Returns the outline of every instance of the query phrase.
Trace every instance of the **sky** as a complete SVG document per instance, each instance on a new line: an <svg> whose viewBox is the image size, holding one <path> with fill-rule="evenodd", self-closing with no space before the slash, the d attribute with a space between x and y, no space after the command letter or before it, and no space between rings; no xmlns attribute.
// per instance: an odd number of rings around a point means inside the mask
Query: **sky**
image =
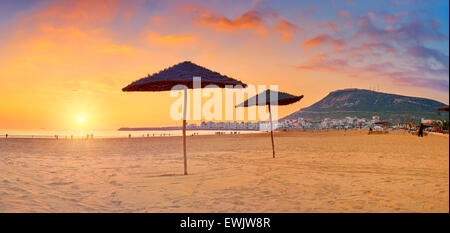
<svg viewBox="0 0 450 233"><path fill-rule="evenodd" d="M0 0L0 129L70 129L83 126L95 129L113 129L124 127L181 125L170 118L170 106L174 101L169 92L145 93L125 93L120 90L133 81L183 61L188 60L251 85L278 85L278 90L306 96L298 103L279 108L279 117L284 116L315 103L334 90L349 88L375 89L384 92L434 99L449 104L449 1L394 0L382 1L330 0L277 1L253 0L202 1L162 0Z"/></svg>

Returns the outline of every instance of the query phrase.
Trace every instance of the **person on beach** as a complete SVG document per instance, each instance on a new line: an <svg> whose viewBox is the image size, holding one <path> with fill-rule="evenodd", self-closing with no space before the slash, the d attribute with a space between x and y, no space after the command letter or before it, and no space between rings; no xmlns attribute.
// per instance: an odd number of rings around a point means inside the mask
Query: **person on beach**
<svg viewBox="0 0 450 233"><path fill-rule="evenodd" d="M421 123L419 128L418 137L423 137L423 132L424 128L423 123Z"/></svg>
<svg viewBox="0 0 450 233"><path fill-rule="evenodd" d="M8 138L8 134L7 133L5 134L6 140Z"/></svg>

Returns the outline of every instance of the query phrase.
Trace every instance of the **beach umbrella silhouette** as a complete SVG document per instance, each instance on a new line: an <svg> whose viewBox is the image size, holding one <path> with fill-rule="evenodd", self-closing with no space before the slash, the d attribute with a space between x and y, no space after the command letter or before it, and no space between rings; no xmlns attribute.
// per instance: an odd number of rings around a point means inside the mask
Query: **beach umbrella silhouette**
<svg viewBox="0 0 450 233"><path fill-rule="evenodd" d="M270 131L272 144L273 158L275 158L275 154L273 134L272 116L271 109L271 105L288 105L296 102L300 100L304 97L303 95L299 96L295 96L287 93L270 90L267 90L262 92L255 96L254 96L239 104L235 106L238 107L261 106L267 105L269 110L270 127ZM271 97L272 96L275 98L271 99Z"/></svg>
<svg viewBox="0 0 450 233"><path fill-rule="evenodd" d="M127 92L148 92L171 91L174 86L179 85L183 85L187 87L184 90L183 121L182 132L184 163L184 174L187 175L187 166L186 143L186 118L187 94L187 89L194 89L194 77L201 77L201 83L200 88L204 88L210 85L215 85L220 88L233 87L237 85L244 87L248 86L240 81L239 81L195 64L189 61L185 61L163 70L138 80L123 88L122 91Z"/></svg>

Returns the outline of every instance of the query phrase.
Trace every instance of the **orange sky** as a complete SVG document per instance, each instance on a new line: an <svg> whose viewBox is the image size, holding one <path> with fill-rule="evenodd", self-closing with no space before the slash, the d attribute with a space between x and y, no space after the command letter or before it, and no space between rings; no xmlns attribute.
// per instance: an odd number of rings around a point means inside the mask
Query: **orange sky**
<svg viewBox="0 0 450 233"><path fill-rule="evenodd" d="M438 28L425 24L412 25L417 29L436 30L437 37L417 37L418 43L410 42L407 37L409 22L418 22L411 18L395 21L406 9L383 12L367 6L357 8L340 1L330 1L333 15L328 18L308 14L309 10L324 7L305 2L308 7L287 1L283 4L266 1L231 1L236 4L225 4L219 1L99 1L31 1L29 6L17 6L7 20L0 19L0 55L0 129L71 129L79 127L78 118L85 117L84 127L95 129L113 129L125 126L164 126L181 124L170 119L169 107L175 99L169 97L169 92L153 93L125 93L120 90L133 81L152 73L185 60L193 62L250 84L279 85L279 90L306 97L297 104L280 107L278 115L283 116L314 103L336 89L378 87L385 92L430 98L448 103L448 55L448 31L442 31L442 25L448 25L448 18ZM416 63L429 58L432 69L414 67ZM447 67L440 68L439 58L447 59ZM381 28L383 33L373 34L376 28ZM424 73L417 76L417 70Z"/></svg>

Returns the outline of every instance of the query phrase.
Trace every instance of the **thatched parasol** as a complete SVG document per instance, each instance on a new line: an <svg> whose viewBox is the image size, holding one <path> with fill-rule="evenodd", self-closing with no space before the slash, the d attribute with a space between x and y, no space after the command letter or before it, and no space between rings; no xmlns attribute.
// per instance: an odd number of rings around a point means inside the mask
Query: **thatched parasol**
<svg viewBox="0 0 450 233"><path fill-rule="evenodd" d="M263 106L268 105L270 121L270 128L271 138L272 144L273 158L275 158L275 154L273 134L272 118L271 109L271 105L286 105L294 103L300 100L304 97L303 95L299 96L295 96L287 93L269 90L267 90L260 93L259 94L248 99L242 103L235 106L240 107L259 106ZM272 96L278 97L274 99L271 99L271 95ZM263 98L265 94L265 99ZM258 100L262 99L262 101Z"/></svg>
<svg viewBox="0 0 450 233"><path fill-rule="evenodd" d="M449 112L449 105L442 107L436 109L436 111L445 111Z"/></svg>
<svg viewBox="0 0 450 233"><path fill-rule="evenodd" d="M176 85L184 85L190 89L194 89L194 77L201 77L201 89L209 85L215 85L221 88L229 87L233 87L236 85L240 85L245 88L247 85L239 81L197 65L189 61L184 62L180 63L154 74L148 76L134 82L122 89L122 91L128 92L135 91L170 91ZM184 165L184 174L187 175L186 137L186 117L187 95L187 89L184 89L183 126L183 143Z"/></svg>

